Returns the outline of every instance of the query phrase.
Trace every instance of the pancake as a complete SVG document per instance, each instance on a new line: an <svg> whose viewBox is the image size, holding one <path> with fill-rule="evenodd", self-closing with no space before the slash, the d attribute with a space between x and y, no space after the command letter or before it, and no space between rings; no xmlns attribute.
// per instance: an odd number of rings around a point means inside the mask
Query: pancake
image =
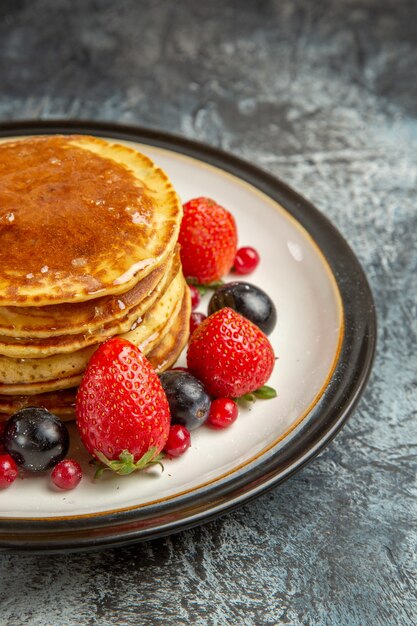
<svg viewBox="0 0 417 626"><path fill-rule="evenodd" d="M161 288L173 262L173 256L170 256L167 260L126 293L110 296L106 296L83 302L58 304L41 307L0 307L0 337L16 337L21 339L48 338L66 334L80 334L86 330L95 331L102 326L112 321L126 317L127 311L140 303L156 289Z"/></svg>
<svg viewBox="0 0 417 626"><path fill-rule="evenodd" d="M40 359L15 359L0 355L0 394L32 394L66 388L79 384L80 377L98 344L67 354L60 354ZM139 346L145 354L151 350L161 338L168 323L173 321L181 303L186 286L182 273L180 271L163 294L144 316L141 322L135 329L121 335L128 340Z"/></svg>
<svg viewBox="0 0 417 626"><path fill-rule="evenodd" d="M139 347L157 371L162 371L174 362L187 341L190 310L190 293L183 276L177 242L182 212L181 204L165 173L147 157L130 148L109 141L86 136L37 136L13 141L0 141L0 390L0 419L25 406L44 406L64 419L73 419L76 391L91 356L101 343L112 336L122 336Z"/></svg>
<svg viewBox="0 0 417 626"><path fill-rule="evenodd" d="M6 419L15 412L23 408L36 406L45 408L61 418L62 419L69 418L73 420L74 416L75 400L78 387L68 389L30 396L25 395L5 396L0 396L0 412Z"/></svg>
<svg viewBox="0 0 417 626"><path fill-rule="evenodd" d="M125 333L141 324L143 316L150 311L152 306L178 276L182 277L182 273L179 252L177 252L169 268L154 290L137 305L125 310L125 315L120 319L111 320L107 324L103 324L95 330L88 325L85 326L82 333L78 335L74 334L55 336L49 338L25 339L16 339L6 336L0 336L0 355L16 358L35 359L41 359L49 356L72 353L80 350L88 346L102 342L107 338L118 334ZM177 283L181 282L179 277Z"/></svg>
<svg viewBox="0 0 417 626"><path fill-rule="evenodd" d="M158 344L148 353L147 357L157 372L162 372L169 368L177 359L186 344L189 334L189 319L191 307L189 292L185 289L180 309L170 329ZM74 387L69 389L30 396L25 395L5 396L0 396L0 421L5 420L16 411L22 408L30 406L42 406L58 416L64 421L74 420L75 399L78 388Z"/></svg>
<svg viewBox="0 0 417 626"><path fill-rule="evenodd" d="M182 211L178 197L165 173L147 157L130 148L94 137L73 135L36 137L0 143L0 306L44 306L52 304L81 302L103 296L125 293L149 274L169 257L177 241Z"/></svg>
<svg viewBox="0 0 417 626"><path fill-rule="evenodd" d="M179 313L172 327L159 344L148 353L147 357L153 367L157 373L161 373L172 366L178 358L187 343L189 337L189 333L191 306L191 301L188 290L186 288Z"/></svg>

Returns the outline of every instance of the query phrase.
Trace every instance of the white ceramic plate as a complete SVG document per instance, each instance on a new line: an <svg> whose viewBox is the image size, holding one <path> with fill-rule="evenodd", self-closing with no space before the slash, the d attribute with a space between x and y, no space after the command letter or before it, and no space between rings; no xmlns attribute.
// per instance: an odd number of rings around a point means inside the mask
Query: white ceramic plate
<svg viewBox="0 0 417 626"><path fill-rule="evenodd" d="M249 409L241 409L238 420L228 430L216 431L203 427L192 433L192 446L183 457L165 462L165 472L158 468L122 478L111 475L97 482L74 432L72 455L83 460L85 474L81 484L72 492L61 492L51 487L46 474L21 480L0 494L0 545L5 549L57 550L90 548L131 542L164 534L202 522L247 500L287 477L327 443L345 420L367 379L374 349L375 319L371 295L363 272L348 246L334 228L306 201L275 179L250 165L208 147L150 131L106 125L71 123L27 123L0 127L0 135L6 136L60 132L85 132L124 141L148 155L166 171L183 201L198 196L211 196L232 212L237 222L240 245L252 245L260 252L261 262L256 271L248 277L228 276L225 280L248 280L265 290L275 302L278 314L277 325L270 338L278 359L269 384L277 389L278 397L272 400L258 401ZM199 309L206 312L210 295L206 296Z"/></svg>

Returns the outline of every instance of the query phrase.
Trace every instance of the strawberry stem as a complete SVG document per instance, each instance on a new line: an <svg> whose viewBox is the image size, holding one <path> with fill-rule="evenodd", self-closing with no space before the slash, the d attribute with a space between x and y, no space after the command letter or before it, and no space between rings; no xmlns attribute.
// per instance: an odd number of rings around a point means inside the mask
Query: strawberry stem
<svg viewBox="0 0 417 626"><path fill-rule="evenodd" d="M152 465L159 464L163 470L164 468L161 462L164 457L164 454L159 454L156 447L151 447L138 461L134 462L134 456L127 450L122 451L118 460L109 460L102 452L95 450L95 455L99 460L97 469L94 478L100 478L104 471L109 470L119 475L127 475L146 468Z"/></svg>

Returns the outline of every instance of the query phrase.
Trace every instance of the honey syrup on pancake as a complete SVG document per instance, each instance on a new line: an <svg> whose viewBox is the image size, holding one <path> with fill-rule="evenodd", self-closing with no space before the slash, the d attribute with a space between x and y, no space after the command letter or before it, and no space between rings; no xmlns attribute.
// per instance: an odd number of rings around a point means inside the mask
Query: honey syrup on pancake
<svg viewBox="0 0 417 626"><path fill-rule="evenodd" d="M12 301L22 285L43 286L46 280L54 284L65 279L66 283L75 277L86 285L88 293L99 292L102 286L100 277L109 263L114 263L124 255L128 257L139 245L146 249L148 225L152 223L152 201L135 176L122 164L71 144L69 137L51 136L0 144L0 285L6 298Z"/></svg>
<svg viewBox="0 0 417 626"><path fill-rule="evenodd" d="M167 261L159 266L127 292L113 296L105 296L82 302L68 303L38 307L0 307L0 339L2 335L14 337L20 339L25 338L34 339L43 337L48 338L65 334L79 334L88 329L89 332L98 328L109 322L126 316L130 310L149 297L152 293L157 294L162 287L164 277L169 273L173 260L171 256Z"/></svg>

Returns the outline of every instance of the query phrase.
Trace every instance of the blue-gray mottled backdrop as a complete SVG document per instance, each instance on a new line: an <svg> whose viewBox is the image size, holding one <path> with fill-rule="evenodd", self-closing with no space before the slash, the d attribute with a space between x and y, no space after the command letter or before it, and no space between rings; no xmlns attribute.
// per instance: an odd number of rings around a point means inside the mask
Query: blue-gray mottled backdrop
<svg viewBox="0 0 417 626"><path fill-rule="evenodd" d="M359 408L333 443L309 466L277 490L204 527L142 545L100 553L59 556L0 556L0 623L9 625L138 624L255 625L272 624L366 626L417 623L416 585L416 399L417 63L417 3L405 0L215 0L208 2L145 0L1 0L0 5L0 119L72 117L104 119L157 127L214 144L241 156L276 174L313 201L341 230L364 265L376 300L379 319L379 346L373 375Z"/></svg>

